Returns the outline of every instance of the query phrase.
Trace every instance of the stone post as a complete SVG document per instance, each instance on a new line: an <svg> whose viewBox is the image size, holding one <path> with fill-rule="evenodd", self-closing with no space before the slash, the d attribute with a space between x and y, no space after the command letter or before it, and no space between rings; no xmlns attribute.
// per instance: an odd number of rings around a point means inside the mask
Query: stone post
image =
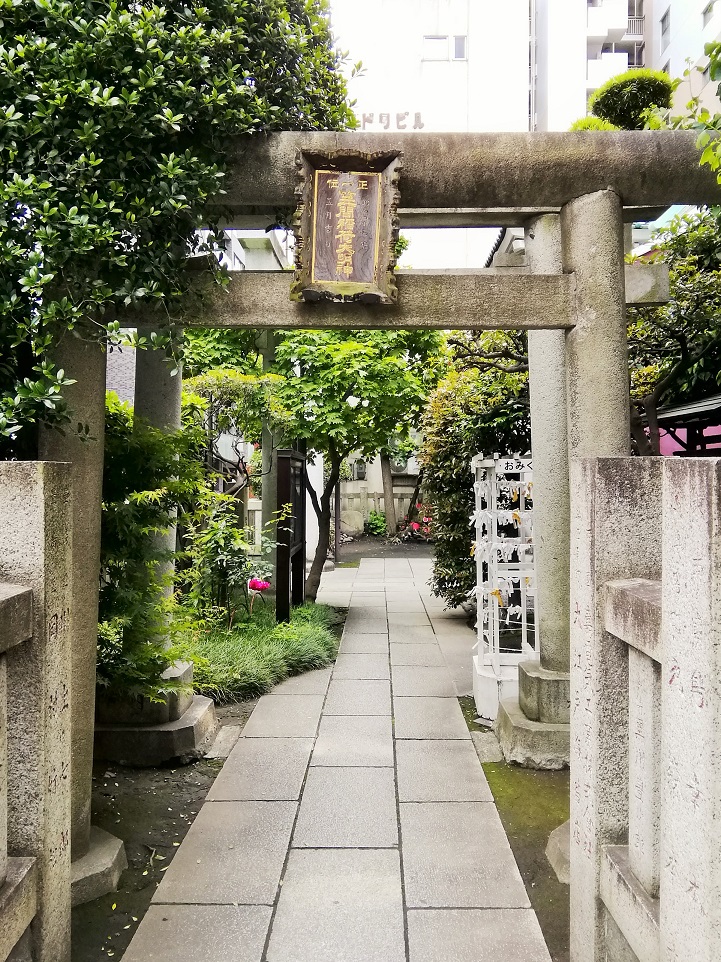
<svg viewBox="0 0 721 962"><path fill-rule="evenodd" d="M605 962L605 913L600 897L600 869L604 845L626 845L629 811L629 672L628 645L604 630L604 584L632 576L657 581L661 567L661 523L658 505L661 488L662 459L638 458L572 460L570 470L573 505L571 547L571 689L571 840L570 844L571 962Z"/></svg>
<svg viewBox="0 0 721 962"><path fill-rule="evenodd" d="M7 712L8 850L19 869L28 858L36 859L37 911L32 926L35 962L70 962L70 923L71 729L76 716L71 710L71 636L71 608L75 595L72 584L75 544L71 539L71 526L75 514L71 483L74 470L70 465L33 462L0 462L0 579L32 589L31 638L7 650ZM5 906L0 935L4 951L18 911L12 900ZM22 898L19 884L15 900Z"/></svg>
<svg viewBox="0 0 721 962"><path fill-rule="evenodd" d="M663 556L662 625L663 651L662 716L663 800L661 806L660 857L662 911L660 919L660 962L707 962L718 958L721 941L721 865L719 861L719 827L721 811L721 459L668 459L663 461Z"/></svg>
<svg viewBox="0 0 721 962"><path fill-rule="evenodd" d="M90 818L96 673L101 514L104 446L106 354L100 341L84 339L67 332L53 353L53 362L77 383L64 388L72 420L62 433L56 430L41 430L39 446L40 460L72 462L72 621L71 650L72 672L72 847L73 859L85 856L90 846ZM89 427L88 436L78 431L78 424Z"/></svg>
<svg viewBox="0 0 721 962"><path fill-rule="evenodd" d="M167 433L178 431L181 426L182 377L180 370L173 376L173 366L164 349L148 348L135 351L135 372L134 417L147 425ZM158 550L164 553L174 553L176 548L176 528L173 524L168 530L155 536ZM164 590L165 596L172 596L173 588L174 560L166 560L158 565L158 575L166 584ZM139 328L139 333L149 335L151 328Z"/></svg>

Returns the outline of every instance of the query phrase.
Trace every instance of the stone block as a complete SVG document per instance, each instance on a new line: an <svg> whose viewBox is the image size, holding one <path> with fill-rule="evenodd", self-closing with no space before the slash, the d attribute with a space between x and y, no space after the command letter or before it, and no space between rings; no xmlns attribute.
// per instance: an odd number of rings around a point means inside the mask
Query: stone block
<svg viewBox="0 0 721 962"><path fill-rule="evenodd" d="M341 533L355 536L363 533L364 529L364 518L360 511L353 510L345 510L341 512Z"/></svg>
<svg viewBox="0 0 721 962"><path fill-rule="evenodd" d="M96 725L128 725L132 726L151 725L158 725L178 720L191 707L193 700L192 680L193 676L193 665L189 662L180 662L171 666L163 673L162 678L173 681L184 687L176 691L170 691L158 701L152 701L146 697L138 695L127 695L117 696L101 691L96 696L95 715Z"/></svg>
<svg viewBox="0 0 721 962"><path fill-rule="evenodd" d="M570 724L570 706L571 702L570 673L561 673L544 669L537 660L518 663L518 692L520 708L529 720L554 724Z"/></svg>
<svg viewBox="0 0 721 962"><path fill-rule="evenodd" d="M421 696L444 697L456 700L456 691L447 667L394 666L392 673L393 691L395 697L416 697Z"/></svg>
<svg viewBox="0 0 721 962"><path fill-rule="evenodd" d="M297 802L217 802L203 805L153 897L154 904L221 904L272 905L275 899L297 809Z"/></svg>
<svg viewBox="0 0 721 962"><path fill-rule="evenodd" d="M660 904L658 899L652 899L635 877L629 865L627 848L623 846L606 846L604 850L601 864L600 887L601 898L609 913L640 962L660 962Z"/></svg>
<svg viewBox="0 0 721 962"><path fill-rule="evenodd" d="M224 725L219 728L210 748L206 753L205 757L209 759L227 759L239 739L242 729L240 725Z"/></svg>
<svg viewBox="0 0 721 962"><path fill-rule="evenodd" d="M504 757L496 736L493 731L472 731L470 732L474 747L479 760L483 764L504 761Z"/></svg>
<svg viewBox="0 0 721 962"><path fill-rule="evenodd" d="M268 950L268 962L367 962L406 962L403 926L403 905L399 853L393 850L291 850Z"/></svg>
<svg viewBox="0 0 721 962"><path fill-rule="evenodd" d="M321 721L320 728L311 760L311 766L342 767L393 767L393 749L392 724L390 716L372 716L351 715L347 716L324 716Z"/></svg>
<svg viewBox="0 0 721 962"><path fill-rule="evenodd" d="M634 578L608 582L603 586L604 598L604 626L609 633L637 649L656 661L661 660L661 634L662 588L661 582L644 579Z"/></svg>
<svg viewBox="0 0 721 962"><path fill-rule="evenodd" d="M332 768L310 767L293 838L294 848L380 848L397 846L398 836L394 774L392 768Z"/></svg>
<svg viewBox="0 0 721 962"><path fill-rule="evenodd" d="M315 736L324 700L323 695L279 694L272 694L261 697L244 729L244 737L301 737L306 738Z"/></svg>
<svg viewBox="0 0 721 962"><path fill-rule="evenodd" d="M292 801L299 799L301 789L313 746L313 738L250 738L241 736L207 795L208 801Z"/></svg>
<svg viewBox="0 0 721 962"><path fill-rule="evenodd" d="M26 587L1 583L0 588L0 652L4 652L15 645L29 639L32 635L32 590Z"/></svg>
<svg viewBox="0 0 721 962"><path fill-rule="evenodd" d="M16 946L34 919L38 906L38 874L35 858L10 858L5 883L0 889L0 958L6 959Z"/></svg>
<svg viewBox="0 0 721 962"><path fill-rule="evenodd" d="M270 906L252 905L151 905L123 957L124 962L258 962L262 955L272 912Z"/></svg>
<svg viewBox="0 0 721 962"><path fill-rule="evenodd" d="M529 908L530 902L494 804L470 802L456 803L433 802L429 803L401 803L400 808L406 900L408 908Z"/></svg>
<svg viewBox="0 0 721 962"><path fill-rule="evenodd" d="M71 881L72 887L72 907L86 903L116 890L122 873L128 867L123 841L96 826L91 826L89 851L83 857L73 860Z"/></svg>
<svg viewBox="0 0 721 962"><path fill-rule="evenodd" d="M395 739L470 739L469 731L456 698L434 697L394 697Z"/></svg>
<svg viewBox="0 0 721 962"><path fill-rule="evenodd" d="M390 681L339 679L333 679L329 687L324 709L324 716L339 715L391 715Z"/></svg>
<svg viewBox="0 0 721 962"><path fill-rule="evenodd" d="M408 928L411 962L437 962L441 959L456 962L543 962L552 962L535 913L532 909L455 909L429 910L415 909L408 912Z"/></svg>
<svg viewBox="0 0 721 962"><path fill-rule="evenodd" d="M172 760L187 763L203 756L212 742L217 726L213 700L196 694L189 709L177 720L155 725L95 725L95 758L138 767L153 767Z"/></svg>
<svg viewBox="0 0 721 962"><path fill-rule="evenodd" d="M546 856L558 879L563 884L570 885L570 821L566 821L551 833L546 848Z"/></svg>
<svg viewBox="0 0 721 962"><path fill-rule="evenodd" d="M506 761L516 763L524 767L540 769L561 769L569 766L570 744L570 725L554 724L533 721L527 718L516 699L508 698L500 701L498 715L495 722L495 731Z"/></svg>
<svg viewBox="0 0 721 962"><path fill-rule="evenodd" d="M493 797L471 741L451 740L400 740L396 743L398 794L400 802L493 802Z"/></svg>

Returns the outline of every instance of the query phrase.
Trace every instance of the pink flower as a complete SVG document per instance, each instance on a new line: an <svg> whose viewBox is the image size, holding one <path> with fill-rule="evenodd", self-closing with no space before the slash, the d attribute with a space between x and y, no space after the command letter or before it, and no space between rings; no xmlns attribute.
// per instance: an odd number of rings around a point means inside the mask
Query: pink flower
<svg viewBox="0 0 721 962"><path fill-rule="evenodd" d="M411 530L416 531L420 530L420 524L417 522L412 522L411 525Z"/></svg>
<svg viewBox="0 0 721 962"><path fill-rule="evenodd" d="M270 586L270 582L262 580L255 578L251 578L248 582L248 586L249 590L253 591L257 591L261 592L267 590Z"/></svg>

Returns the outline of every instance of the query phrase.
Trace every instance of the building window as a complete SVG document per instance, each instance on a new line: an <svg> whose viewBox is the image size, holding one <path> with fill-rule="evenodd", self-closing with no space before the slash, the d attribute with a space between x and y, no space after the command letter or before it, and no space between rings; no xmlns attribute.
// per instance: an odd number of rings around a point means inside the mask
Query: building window
<svg viewBox="0 0 721 962"><path fill-rule="evenodd" d="M453 56L454 60L467 60L467 36L454 36L453 41L454 41Z"/></svg>
<svg viewBox="0 0 721 962"><path fill-rule="evenodd" d="M669 8L661 19L660 23L661 33L661 53L668 47L670 40L670 28L671 10Z"/></svg>
<svg viewBox="0 0 721 962"><path fill-rule="evenodd" d="M628 0L628 15L629 19L634 18L644 18L643 0Z"/></svg>
<svg viewBox="0 0 721 962"><path fill-rule="evenodd" d="M670 62L669 60L662 68L662 72L666 73L669 77L671 75L670 66Z"/></svg>
<svg viewBox="0 0 721 962"><path fill-rule="evenodd" d="M423 60L438 61L444 61L449 59L449 39L447 35L443 36L437 35L427 35L423 37Z"/></svg>
<svg viewBox="0 0 721 962"><path fill-rule="evenodd" d="M705 85L711 81L710 72L710 63L706 65L706 66L701 73L702 80L704 85Z"/></svg>
<svg viewBox="0 0 721 962"><path fill-rule="evenodd" d="M702 12L702 19L704 27L709 23L713 16L714 8L714 0L711 0L705 7Z"/></svg>

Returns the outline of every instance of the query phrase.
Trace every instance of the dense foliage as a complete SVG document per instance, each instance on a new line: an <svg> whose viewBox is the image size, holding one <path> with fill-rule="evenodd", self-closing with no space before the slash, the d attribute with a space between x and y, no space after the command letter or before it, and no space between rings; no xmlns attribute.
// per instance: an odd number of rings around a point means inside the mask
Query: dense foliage
<svg viewBox="0 0 721 962"><path fill-rule="evenodd" d="M588 116L579 119L573 123L569 129L572 131L587 130L615 131L620 129L615 125L598 117Z"/></svg>
<svg viewBox="0 0 721 962"><path fill-rule="evenodd" d="M281 129L341 129L354 123L329 29L325 0L207 0L203 3L137 3L130 0L4 0L0 4L0 373L0 435L10 436L35 421L62 417L62 376L50 364L53 343L64 330L82 325L84 334L101 336L114 331L124 307L150 302L172 306L187 290L184 260L197 244L196 228L207 225L206 207L222 188L225 143L231 135Z"/></svg>
<svg viewBox="0 0 721 962"><path fill-rule="evenodd" d="M422 422L423 440L419 456L424 472L424 489L433 505L433 529L435 544L435 555L432 584L434 592L445 599L450 608L465 603L476 579L475 563L471 555L473 535L469 522L474 509L473 479L470 466L472 458L478 454L526 452L530 446L530 427L527 394L527 375L523 373L506 373L493 367L481 371L476 368L451 371L432 394Z"/></svg>
<svg viewBox="0 0 721 962"><path fill-rule="evenodd" d="M592 114L620 129L631 130L640 130L646 126L645 111L651 111L655 108L668 109L671 105L673 92L677 84L663 71L657 71L645 68L635 68L611 78L594 92L589 99L588 105Z"/></svg>

